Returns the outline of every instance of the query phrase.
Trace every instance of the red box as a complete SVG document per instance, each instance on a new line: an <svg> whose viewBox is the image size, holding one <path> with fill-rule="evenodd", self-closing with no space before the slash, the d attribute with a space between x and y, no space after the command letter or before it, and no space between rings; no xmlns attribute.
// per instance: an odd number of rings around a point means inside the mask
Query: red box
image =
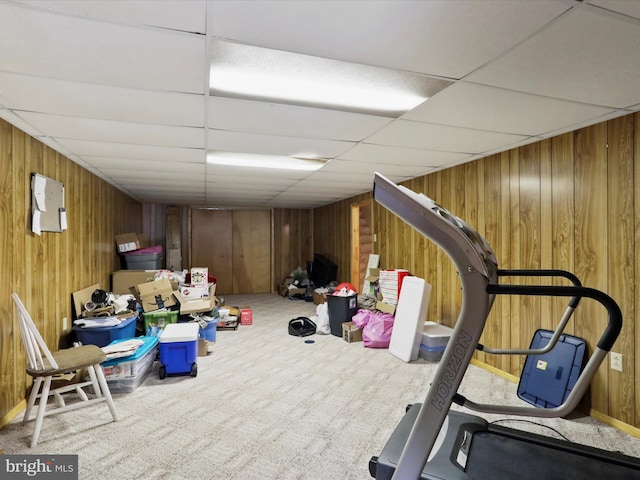
<svg viewBox="0 0 640 480"><path fill-rule="evenodd" d="M252 310L248 308L242 308L240 312L240 321L241 325L252 325Z"/></svg>

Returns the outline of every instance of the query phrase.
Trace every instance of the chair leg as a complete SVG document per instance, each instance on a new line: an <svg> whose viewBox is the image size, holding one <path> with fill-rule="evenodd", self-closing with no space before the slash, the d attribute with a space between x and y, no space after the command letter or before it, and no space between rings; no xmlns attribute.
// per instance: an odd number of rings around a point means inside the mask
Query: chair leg
<svg viewBox="0 0 640 480"><path fill-rule="evenodd" d="M98 388L99 384L98 380L96 376L96 371L98 370L102 371L100 366L92 366L87 368L87 370L91 380L93 386L94 394L97 398L101 398L102 396L102 392L100 388Z"/></svg>
<svg viewBox="0 0 640 480"><path fill-rule="evenodd" d="M101 366L99 365L95 365L89 368L94 371L99 383L100 391L101 389L114 421L118 421L115 405L112 398L108 385Z"/></svg>
<svg viewBox="0 0 640 480"><path fill-rule="evenodd" d="M38 403L38 409L36 418L34 431L31 444L31 448L34 448L37 444L47 406L48 399L49 393L52 378L53 377L49 376L44 379L44 382L40 396L40 400Z"/></svg>
<svg viewBox="0 0 640 480"><path fill-rule="evenodd" d="M29 419L32 409L35 404L35 401L38 396L38 393L40 389L43 379L42 377L37 377L34 381L30 395L28 401L25 413L23 419L23 424L27 423Z"/></svg>

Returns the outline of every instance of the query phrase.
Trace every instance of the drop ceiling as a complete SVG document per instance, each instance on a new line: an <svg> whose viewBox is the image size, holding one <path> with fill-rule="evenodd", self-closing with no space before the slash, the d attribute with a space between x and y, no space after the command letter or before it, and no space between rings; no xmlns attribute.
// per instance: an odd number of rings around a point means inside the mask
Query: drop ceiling
<svg viewBox="0 0 640 480"><path fill-rule="evenodd" d="M351 1L91 0L0 0L0 116L141 202L215 207L314 208L372 190L373 172L378 171L398 182L640 110L640 2L621 0L565 0ZM396 117L232 97L209 93L212 44L222 41L402 71L448 81L452 83L407 113ZM315 172L256 169L206 164L206 153L212 151L290 155L302 150L313 151L330 160Z"/></svg>

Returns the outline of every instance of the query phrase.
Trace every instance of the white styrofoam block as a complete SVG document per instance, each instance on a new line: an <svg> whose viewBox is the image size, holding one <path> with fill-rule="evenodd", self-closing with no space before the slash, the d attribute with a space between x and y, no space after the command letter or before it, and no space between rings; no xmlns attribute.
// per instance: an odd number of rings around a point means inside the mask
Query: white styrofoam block
<svg viewBox="0 0 640 480"><path fill-rule="evenodd" d="M427 315L432 286L423 279L415 276L409 276L404 278L398 303L395 314L395 320L389 347L390 353L404 361L409 362L417 359L421 342L425 319Z"/></svg>

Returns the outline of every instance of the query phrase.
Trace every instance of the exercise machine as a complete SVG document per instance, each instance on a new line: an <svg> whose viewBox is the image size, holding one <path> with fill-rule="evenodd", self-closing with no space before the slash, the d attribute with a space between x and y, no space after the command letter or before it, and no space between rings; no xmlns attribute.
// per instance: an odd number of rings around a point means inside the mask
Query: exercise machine
<svg viewBox="0 0 640 480"><path fill-rule="evenodd" d="M564 417L575 409L588 388L594 375L619 335L622 325L622 314L616 302L604 292L583 286L574 274L560 270L501 270L490 246L481 235L462 220L426 196L398 185L376 172L374 180L374 199L443 249L457 269L462 289L462 303L460 312L447 346L423 402L411 405L378 457L372 457L369 465L370 475L378 480L469 480L532 479L541 480L598 478L619 480L640 479L640 460L617 453L509 428L491 423L478 416L451 409L453 403L477 412L534 417ZM493 354L539 355L551 351L561 337L571 316L583 297L598 302L607 310L608 324L571 390L561 405L550 408L480 404L465 398L457 392L474 352L480 350ZM523 295L569 297L568 306L546 346L532 349L492 349L478 343L496 295ZM500 284L501 277L563 277L572 284L564 286Z"/></svg>

